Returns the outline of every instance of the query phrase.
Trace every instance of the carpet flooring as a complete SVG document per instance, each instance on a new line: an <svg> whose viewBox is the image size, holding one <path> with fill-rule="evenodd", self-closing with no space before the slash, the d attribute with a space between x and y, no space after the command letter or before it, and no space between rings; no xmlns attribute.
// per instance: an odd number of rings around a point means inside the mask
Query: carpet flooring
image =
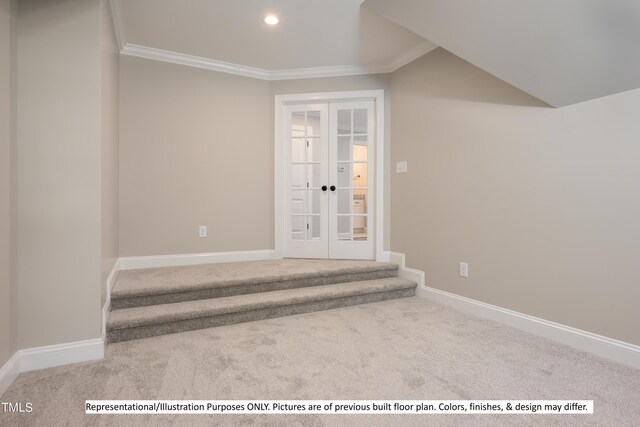
<svg viewBox="0 0 640 427"><path fill-rule="evenodd" d="M398 264L369 261L339 260L284 259L246 262L218 263L190 266L128 270L120 272L111 294L111 310L106 323L107 341L111 343L178 332L266 319L411 296L415 295L416 282L397 277Z"/></svg>
<svg viewBox="0 0 640 427"><path fill-rule="evenodd" d="M240 284L259 284L298 280L309 287L309 278L324 278L329 280L320 284L337 283L341 281L331 281L332 277L350 274L357 276L351 280L365 280L356 275L387 270L391 273L379 277L394 277L398 268L397 264L368 261L344 260L287 259L261 261L218 263L187 266L155 268L121 271L111 293L111 297L114 301L124 297L152 294L169 294L207 288L225 288Z"/></svg>
<svg viewBox="0 0 640 427"><path fill-rule="evenodd" d="M369 304L110 344L104 360L49 369L22 374L1 398L2 402L32 402L32 414L0 414L0 426L137 426L262 425L285 426L382 425L577 426L637 426L640 422L640 371L493 322L472 317L420 298L407 298ZM93 399L196 399L211 400L234 399L352 399L427 400L449 399L594 400L594 415L152 415L84 415L84 401Z"/></svg>

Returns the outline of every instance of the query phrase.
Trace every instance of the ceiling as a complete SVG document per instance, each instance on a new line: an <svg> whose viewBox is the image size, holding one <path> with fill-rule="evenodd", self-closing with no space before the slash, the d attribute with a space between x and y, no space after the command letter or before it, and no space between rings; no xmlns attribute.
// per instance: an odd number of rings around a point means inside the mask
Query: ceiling
<svg viewBox="0 0 640 427"><path fill-rule="evenodd" d="M335 72L348 74L346 67L353 71L388 72L436 47L422 37L387 19L361 7L362 0L192 0L186 1L164 0L114 0L122 46L127 54L144 52L150 55L166 53L198 58L203 62L221 63L229 68L259 70L253 77L260 77L260 71L267 79L279 70L300 70L338 68ZM269 27L261 21L267 13L275 13L281 21L276 27ZM295 72L286 75L295 77Z"/></svg>
<svg viewBox="0 0 640 427"><path fill-rule="evenodd" d="M270 80L390 72L439 46L552 106L560 107L640 87L640 0L287 0L110 0L122 53ZM280 24L273 28L261 23L267 12L280 16Z"/></svg>
<svg viewBox="0 0 640 427"><path fill-rule="evenodd" d="M560 107L640 87L640 1L636 0L395 0L366 0L367 7L426 38L486 71L553 106Z"/></svg>

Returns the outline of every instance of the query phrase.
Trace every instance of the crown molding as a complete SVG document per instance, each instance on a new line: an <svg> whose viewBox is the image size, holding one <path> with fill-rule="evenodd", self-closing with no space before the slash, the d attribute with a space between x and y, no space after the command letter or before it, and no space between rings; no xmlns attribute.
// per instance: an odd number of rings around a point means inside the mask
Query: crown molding
<svg viewBox="0 0 640 427"><path fill-rule="evenodd" d="M389 72L387 67L375 66L374 67L355 65L347 65L345 66L319 67L311 68L304 68L268 71L269 76L268 80L284 80L310 78L348 76L359 75L385 73Z"/></svg>
<svg viewBox="0 0 640 427"><path fill-rule="evenodd" d="M122 19L121 15L120 4L119 0L110 0L110 4L114 28L117 41L120 51L122 51L126 44L126 36Z"/></svg>
<svg viewBox="0 0 640 427"><path fill-rule="evenodd" d="M121 54L166 62L247 77L270 81L275 80L286 80L360 75L390 73L432 50L438 47L427 40L413 49L388 63L369 66L353 65L306 68L275 70L269 70L241 65L197 56L148 47L127 42L126 35L120 8L120 0L110 0L111 11L117 40Z"/></svg>
<svg viewBox="0 0 640 427"><path fill-rule="evenodd" d="M122 54L183 65L204 69L243 76L266 80L270 80L270 72L264 69L256 68L195 56L174 52L127 43L121 51Z"/></svg>
<svg viewBox="0 0 640 427"><path fill-rule="evenodd" d="M269 81L346 76L390 73L437 47L430 42L426 42L387 65L367 66L353 65L326 67L307 68L276 70L269 70L251 67L175 52L127 43L121 50L121 54L188 66Z"/></svg>

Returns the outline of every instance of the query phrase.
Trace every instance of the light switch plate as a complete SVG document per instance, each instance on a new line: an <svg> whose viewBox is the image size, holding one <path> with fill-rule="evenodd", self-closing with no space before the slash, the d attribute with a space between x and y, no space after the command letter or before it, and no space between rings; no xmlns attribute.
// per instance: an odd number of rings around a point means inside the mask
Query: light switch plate
<svg viewBox="0 0 640 427"><path fill-rule="evenodd" d="M406 173L408 170L408 166L407 161L400 161L396 163L396 173Z"/></svg>
<svg viewBox="0 0 640 427"><path fill-rule="evenodd" d="M459 275L462 277L468 278L469 272L469 268L468 263L462 262L460 262L459 265Z"/></svg>

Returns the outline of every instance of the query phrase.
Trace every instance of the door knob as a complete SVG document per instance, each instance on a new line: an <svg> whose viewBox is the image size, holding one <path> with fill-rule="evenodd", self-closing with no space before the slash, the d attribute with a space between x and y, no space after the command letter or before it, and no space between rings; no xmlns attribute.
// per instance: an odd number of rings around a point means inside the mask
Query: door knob
<svg viewBox="0 0 640 427"><path fill-rule="evenodd" d="M333 184L330 188L330 189L332 192L336 190L336 188Z"/></svg>
<svg viewBox="0 0 640 427"><path fill-rule="evenodd" d="M327 191L327 187L328 186L324 185L321 187L322 191Z"/></svg>

